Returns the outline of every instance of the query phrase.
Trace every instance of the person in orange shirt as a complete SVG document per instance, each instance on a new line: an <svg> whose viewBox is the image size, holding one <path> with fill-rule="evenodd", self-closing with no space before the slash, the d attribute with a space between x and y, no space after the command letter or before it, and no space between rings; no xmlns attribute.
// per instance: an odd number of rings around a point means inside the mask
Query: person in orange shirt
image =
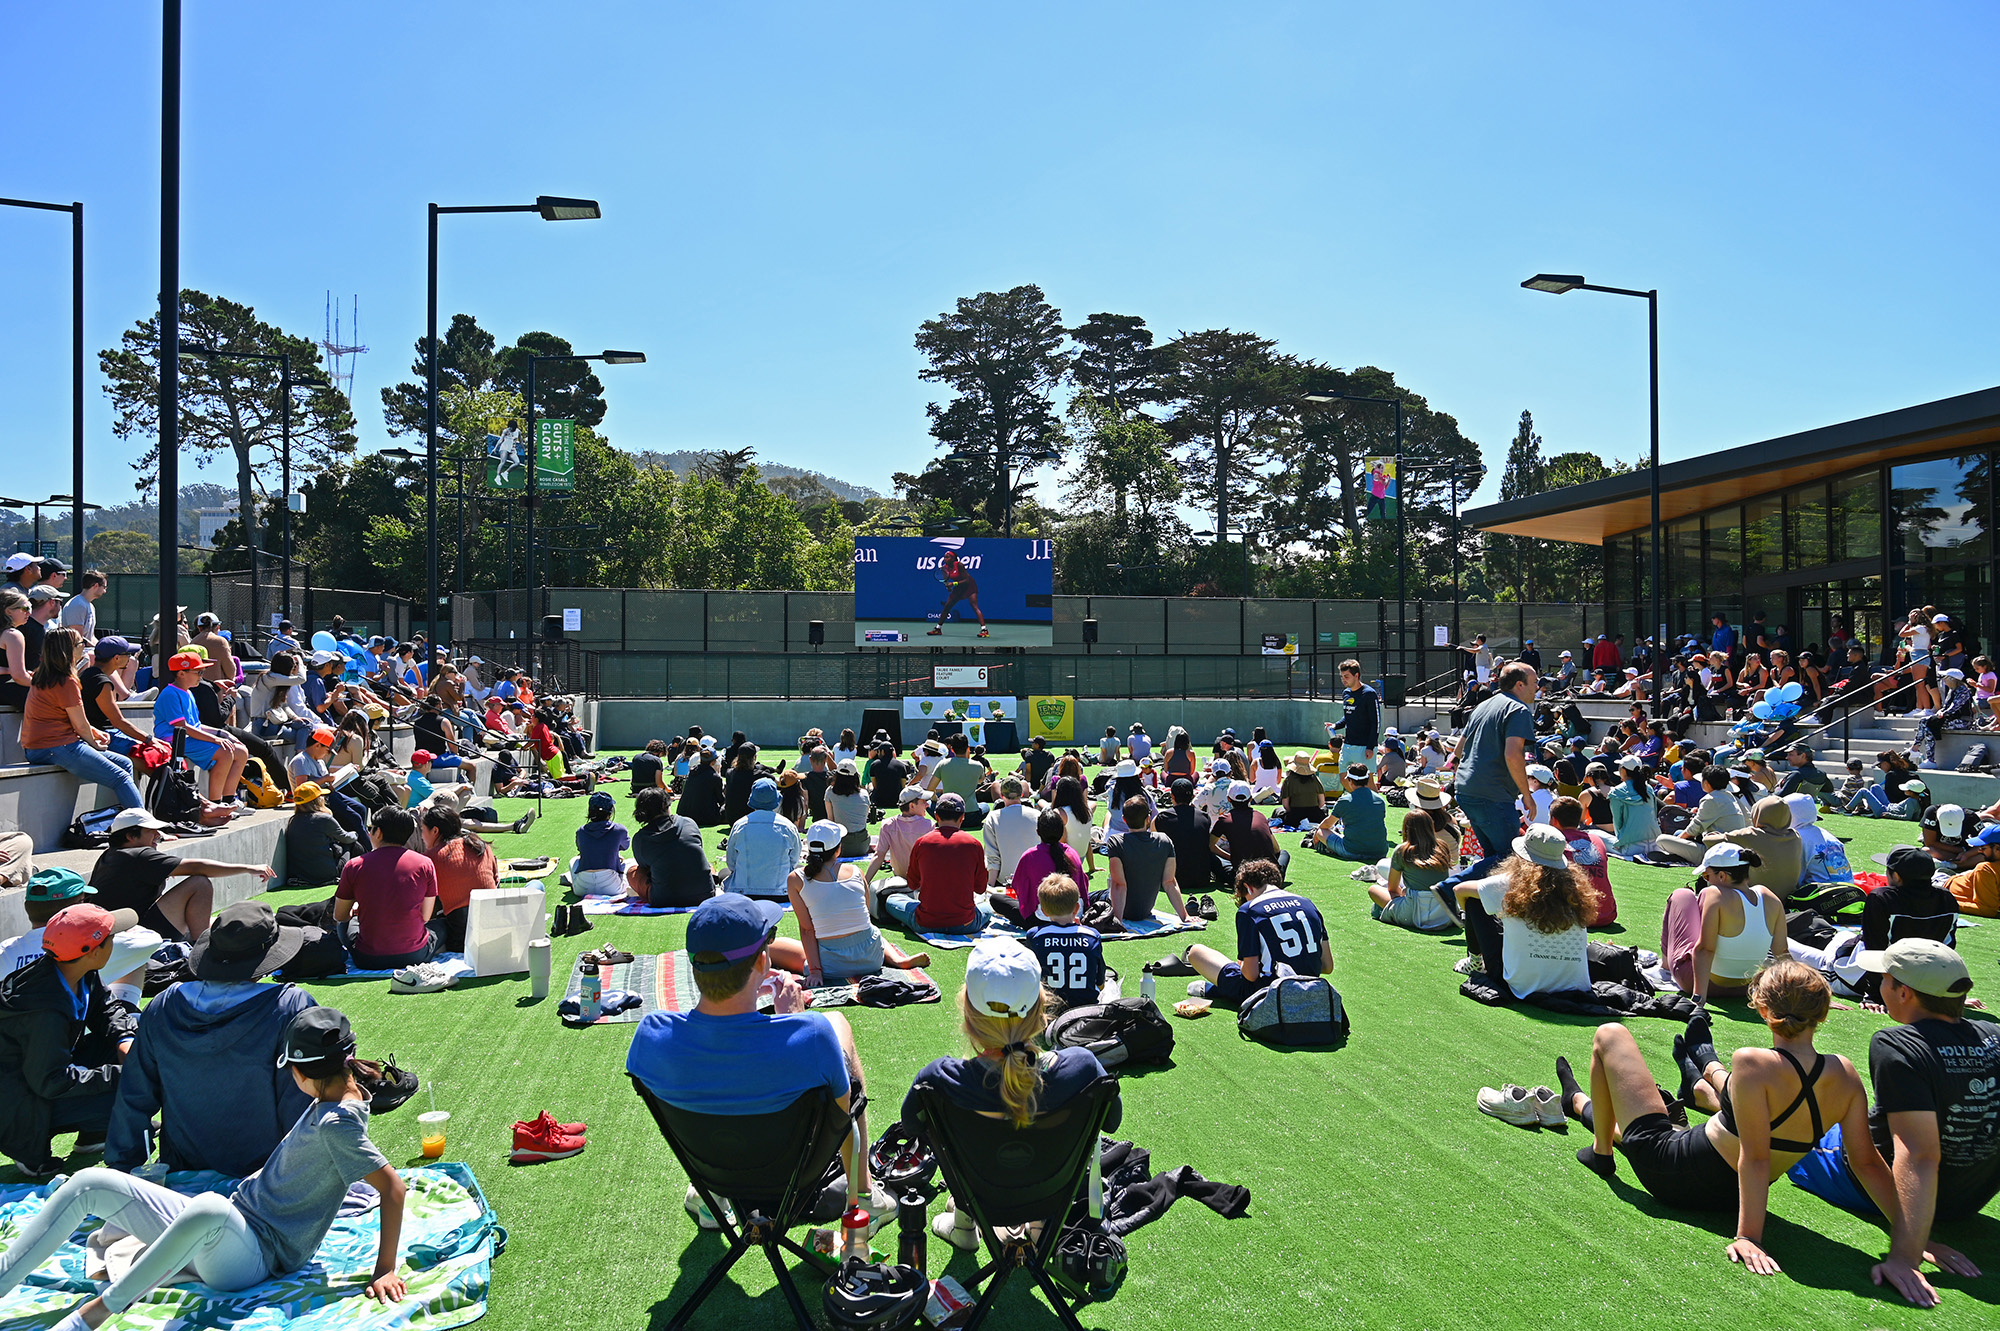
<svg viewBox="0 0 2000 1331"><path fill-rule="evenodd" d="M426 855L436 870L438 890L438 915L444 931L443 951L463 951L469 902L474 891L497 889L497 855L479 835L464 828L460 814L450 806L437 804L423 811L421 830Z"/></svg>
<svg viewBox="0 0 2000 1331"><path fill-rule="evenodd" d="M1970 841L1966 852L1968 857L1976 857L1976 861L1968 871L1950 877L1946 883L1947 889L1958 902L1963 913L1988 917L2000 916L2000 863L1996 863L1996 847L2000 847L2000 826L1989 826Z"/></svg>

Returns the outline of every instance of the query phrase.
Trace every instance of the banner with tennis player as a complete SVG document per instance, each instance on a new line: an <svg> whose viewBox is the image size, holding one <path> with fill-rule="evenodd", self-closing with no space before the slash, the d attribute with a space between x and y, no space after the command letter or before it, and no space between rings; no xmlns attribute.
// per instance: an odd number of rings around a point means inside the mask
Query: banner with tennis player
<svg viewBox="0 0 2000 1331"><path fill-rule="evenodd" d="M1373 456L1363 458L1363 486L1366 497L1365 519L1370 520L1396 520L1396 506L1400 502L1398 462L1394 456Z"/></svg>
<svg viewBox="0 0 2000 1331"><path fill-rule="evenodd" d="M1053 542L1045 540L967 537L859 537L855 541L855 639L858 646L921 645L1052 646Z"/></svg>

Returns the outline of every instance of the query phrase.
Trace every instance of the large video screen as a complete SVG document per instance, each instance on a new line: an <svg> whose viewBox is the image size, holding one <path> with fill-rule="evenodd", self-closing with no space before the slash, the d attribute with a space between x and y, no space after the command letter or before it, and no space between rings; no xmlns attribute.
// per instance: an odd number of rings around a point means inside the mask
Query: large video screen
<svg viewBox="0 0 2000 1331"><path fill-rule="evenodd" d="M855 632L857 646L929 645L934 646L1051 646L1052 640L1053 544L1050 540L963 537L860 537L855 540Z"/></svg>

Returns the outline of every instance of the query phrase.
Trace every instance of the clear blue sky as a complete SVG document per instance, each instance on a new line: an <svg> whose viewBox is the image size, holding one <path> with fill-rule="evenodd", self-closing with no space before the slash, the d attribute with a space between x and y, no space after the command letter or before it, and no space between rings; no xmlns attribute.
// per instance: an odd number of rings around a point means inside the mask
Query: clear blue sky
<svg viewBox="0 0 2000 1331"><path fill-rule="evenodd" d="M2000 19L1989 4L1519 5L805 5L422 3L307 6L188 0L185 47L183 284L248 302L291 331L319 335L326 291L359 296L364 341L356 395L365 448L384 445L378 389L406 376L423 319L424 204L514 202L547 191L601 198L604 221L551 226L528 217L447 218L441 303L509 339L530 328L651 353L649 366L605 371L612 441L628 449L738 447L877 487L929 455L913 330L963 294L1035 281L1074 323L1095 310L1141 314L1161 333L1229 325L1338 365L1380 364L1458 419L1496 468L1522 408L1532 409L1549 448L1635 458L1645 442L1643 306L1611 297L1525 293L1517 283L1539 269L1662 291L1664 430L1669 459L2000 383L2000 169ZM87 203L90 497L129 498L134 447L113 439L93 355L154 306L157 274L158 6L14 4L0 56L0 194ZM67 219L0 209L0 437L7 491L69 490Z"/></svg>

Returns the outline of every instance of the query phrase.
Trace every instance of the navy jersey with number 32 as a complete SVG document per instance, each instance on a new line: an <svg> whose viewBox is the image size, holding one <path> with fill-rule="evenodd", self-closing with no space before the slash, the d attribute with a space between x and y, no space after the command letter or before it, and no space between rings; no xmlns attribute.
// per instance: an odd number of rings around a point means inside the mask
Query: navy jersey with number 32
<svg viewBox="0 0 2000 1331"><path fill-rule="evenodd" d="M1067 1008L1098 1003L1106 972L1100 936L1096 930L1082 925L1051 925L1038 926L1025 935L1024 942L1036 955L1041 963L1044 987Z"/></svg>
<svg viewBox="0 0 2000 1331"><path fill-rule="evenodd" d="M1312 976L1322 973L1322 948L1328 936L1321 916L1314 903L1293 893L1269 889L1254 900L1239 907L1236 916L1237 958L1258 957L1260 975L1271 976L1279 963L1289 964L1300 975Z"/></svg>

